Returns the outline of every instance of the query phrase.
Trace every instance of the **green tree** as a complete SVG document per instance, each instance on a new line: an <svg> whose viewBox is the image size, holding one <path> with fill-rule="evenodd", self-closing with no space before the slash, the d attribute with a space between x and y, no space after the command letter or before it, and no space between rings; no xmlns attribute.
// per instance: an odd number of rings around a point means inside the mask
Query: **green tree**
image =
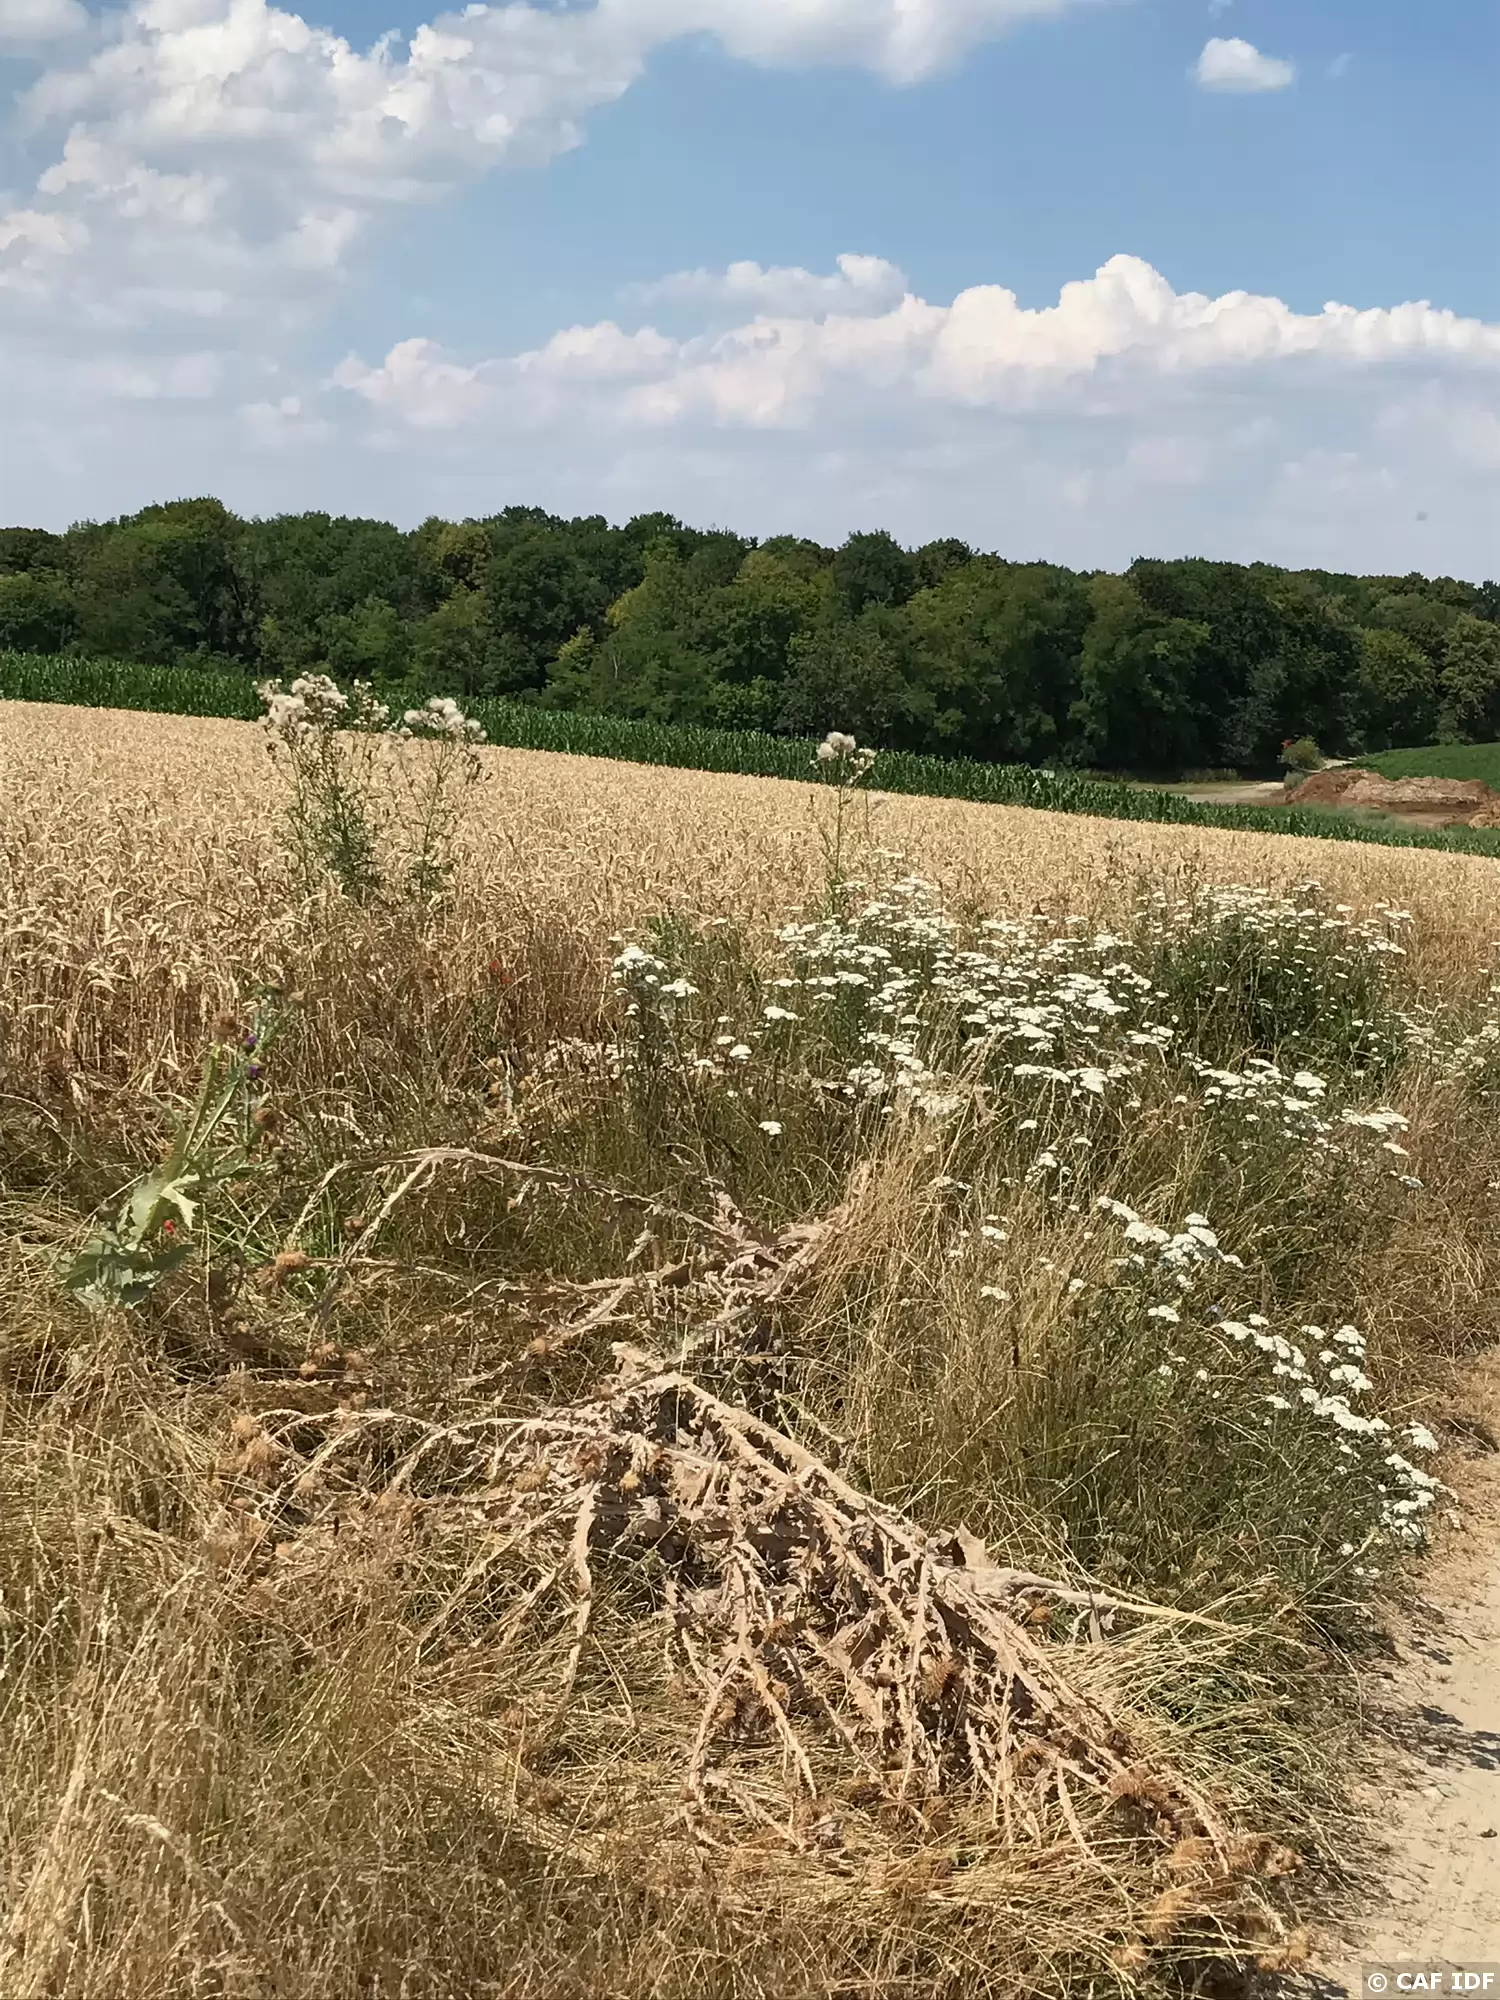
<svg viewBox="0 0 1500 2000"><path fill-rule="evenodd" d="M430 573L435 594L444 595L458 589L481 592L485 583L493 546L492 531L484 522L470 520L453 524L432 516L416 532L413 539L424 570Z"/></svg>
<svg viewBox="0 0 1500 2000"><path fill-rule="evenodd" d="M904 613L873 603L854 621L832 618L794 640L776 726L786 733L821 736L836 728L882 748L910 745L917 706L911 678L911 635Z"/></svg>
<svg viewBox="0 0 1500 2000"><path fill-rule="evenodd" d="M560 647L582 627L593 627L603 616L609 603L604 582L581 561L565 536L541 526L502 540L489 560L484 587L488 641L487 687L493 692L518 693L539 690Z"/></svg>
<svg viewBox="0 0 1500 2000"><path fill-rule="evenodd" d="M35 568L0 574L0 650L52 653L67 651L75 643L79 622L73 590L66 576L51 568Z"/></svg>
<svg viewBox="0 0 1500 2000"><path fill-rule="evenodd" d="M410 643L410 675L422 694L441 693L472 695L484 689L487 677L489 630L483 591L460 586L412 629Z"/></svg>
<svg viewBox="0 0 1500 2000"><path fill-rule="evenodd" d="M550 677L549 699L558 705L586 707L653 720L703 723L712 719L715 676L699 630L701 609L716 585L718 576L711 555L706 567L695 555L683 559L673 538L663 537L650 548L642 581L619 597L608 609L601 634L575 633L559 651Z"/></svg>
<svg viewBox="0 0 1500 2000"><path fill-rule="evenodd" d="M1267 582L1267 593L1278 616L1276 654L1258 670L1253 682L1261 690L1266 737L1261 754L1269 754L1287 739L1313 738L1327 754L1340 755L1350 748L1360 717L1360 660L1357 631L1316 592L1275 574Z"/></svg>
<svg viewBox="0 0 1500 2000"><path fill-rule="evenodd" d="M1139 560L1127 572L1145 607L1159 616L1183 620L1206 628L1196 693L1205 721L1201 744L1206 764L1269 767L1288 729L1277 730L1282 690L1279 663L1283 625L1266 589L1267 575L1233 564L1193 559L1178 561Z"/></svg>
<svg viewBox="0 0 1500 2000"><path fill-rule="evenodd" d="M976 552L967 544L955 538L943 538L924 544L913 553L911 560L917 589L934 588L949 575L975 560Z"/></svg>
<svg viewBox="0 0 1500 2000"><path fill-rule="evenodd" d="M1001 761L1047 760L1065 752L1070 711L1077 696L1081 647L1089 616L1089 601L1080 579L1070 572L1042 564L1013 565L984 556L949 574L942 583L913 597L905 612L911 645L915 716L925 721L926 748Z"/></svg>
<svg viewBox="0 0 1500 2000"><path fill-rule="evenodd" d="M1396 632L1422 648L1440 672L1447 637L1462 611L1443 595L1411 588L1412 579L1401 579L1394 587L1382 590L1377 594L1365 623L1376 628Z"/></svg>
<svg viewBox="0 0 1500 2000"><path fill-rule="evenodd" d="M855 619L870 605L901 606L910 598L919 583L913 558L887 532L852 533L833 558L832 573L836 597L846 617Z"/></svg>
<svg viewBox="0 0 1500 2000"><path fill-rule="evenodd" d="M328 613L317 623L322 668L340 683L354 680L397 683L406 679L411 661L412 628L393 604L374 594L348 611Z"/></svg>
<svg viewBox="0 0 1500 2000"><path fill-rule="evenodd" d="M328 635L323 619L349 616L376 599L391 607L403 622L415 621L430 612L447 592L424 554L423 529L409 536L386 522L314 512L279 516L246 524L246 548L262 619L259 635L260 664L265 672L284 673L315 667L327 657Z"/></svg>
<svg viewBox="0 0 1500 2000"><path fill-rule="evenodd" d="M730 584L708 588L694 607L694 636L717 681L726 687L744 687L758 682L773 690L785 677L792 644L829 613L833 603L827 567L810 567L797 551L788 553L766 547L750 551ZM726 715L742 708L741 698L726 695L719 707ZM774 709L774 694L758 698L762 709L769 700Z"/></svg>
<svg viewBox="0 0 1500 2000"><path fill-rule="evenodd" d="M1088 586L1091 614L1079 660L1079 695L1070 714L1078 759L1098 769L1176 774L1204 763L1205 743L1197 697L1210 632L1205 624L1150 612L1128 578L1100 574Z"/></svg>
<svg viewBox="0 0 1500 2000"><path fill-rule="evenodd" d="M1471 614L1460 614L1453 623L1444 644L1441 678L1441 703L1438 721L1438 739L1445 742L1491 741L1500 736L1500 628Z"/></svg>
<svg viewBox="0 0 1500 2000"><path fill-rule="evenodd" d="M67 547L65 538L45 530L22 527L0 528L0 575L44 569L59 569L65 566Z"/></svg>
<svg viewBox="0 0 1500 2000"><path fill-rule="evenodd" d="M69 559L78 613L78 642L87 651L150 662L208 659L249 666L255 662L260 618L255 583L247 555L244 524L214 499L197 499L151 507L113 523L69 531Z"/></svg>
<svg viewBox="0 0 1500 2000"><path fill-rule="evenodd" d="M1368 750L1429 743L1435 735L1440 694L1439 675L1425 649L1396 630L1367 626L1358 632L1360 706L1363 717L1362 741Z"/></svg>

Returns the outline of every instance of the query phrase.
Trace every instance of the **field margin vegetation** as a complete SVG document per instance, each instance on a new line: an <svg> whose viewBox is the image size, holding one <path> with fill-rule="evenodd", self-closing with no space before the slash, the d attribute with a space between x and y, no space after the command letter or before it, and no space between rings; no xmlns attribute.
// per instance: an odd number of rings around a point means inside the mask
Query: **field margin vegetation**
<svg viewBox="0 0 1500 2000"><path fill-rule="evenodd" d="M1302 1963L1317 1899L1350 1888L1362 1840L1343 1786L1365 1743L1358 1671L1447 1491L1454 1366L1494 1333L1500 1001L1484 939L1500 934L1485 868L1402 861L1430 908L1398 906L1381 856L1310 848L1345 876L1237 884L1162 862L1173 836L1077 825L922 807L1014 848L1003 895L979 864L945 895L923 870L919 824L898 852L857 744L827 739L820 790L486 755L457 710L345 716L323 684L270 693L266 733L34 709L0 714L0 1501L0 1991L16 2000L955 2000L1167 1993ZM754 911L731 900L758 869L758 814L785 844ZM655 873L622 905L619 858L656 843ZM1288 856L1292 845L1212 840L1206 862Z"/></svg>

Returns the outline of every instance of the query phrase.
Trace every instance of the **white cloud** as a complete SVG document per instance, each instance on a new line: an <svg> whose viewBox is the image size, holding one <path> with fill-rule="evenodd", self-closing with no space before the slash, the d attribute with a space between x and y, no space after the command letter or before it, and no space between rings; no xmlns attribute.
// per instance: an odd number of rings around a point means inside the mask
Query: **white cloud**
<svg viewBox="0 0 1500 2000"><path fill-rule="evenodd" d="M912 539L946 531L1015 552L1086 563L1123 563L1136 553L1192 550L1366 568L1446 565L1466 575L1492 567L1489 524L1500 501L1500 327L1419 304L1361 311L1335 304L1303 315L1273 297L1179 293L1141 260L1120 256L1040 310L1025 308L1003 287L978 287L941 306L908 296L883 313L852 317L819 312L756 317L728 330L677 338L609 323L569 329L525 354L462 361L425 340L403 342L381 361L346 360L335 379L369 415L363 428L324 400L332 421L411 468L414 450L427 471L423 502L483 510L523 495L579 508L662 506L767 532L781 527L835 537L860 520L884 519ZM1444 517L1419 530L1406 496L1412 490L1445 492ZM494 463L510 468L503 494L486 480Z"/></svg>
<svg viewBox="0 0 1500 2000"><path fill-rule="evenodd" d="M320 440L330 435L331 427L325 420L307 411L301 398L295 395L286 395L274 401L251 402L240 407L238 414L249 437L262 449L271 450Z"/></svg>
<svg viewBox="0 0 1500 2000"><path fill-rule="evenodd" d="M404 341L379 365L345 362L337 382L419 426L469 422L481 405L495 411L554 392L569 400L601 388L606 402L590 419L653 428L694 420L745 428L801 428L853 396L897 396L914 408L969 410L1103 409L1154 381L1179 395L1211 380L1223 386L1252 371L1310 361L1342 373L1412 364L1472 371L1493 387L1500 382L1500 327L1419 303L1363 311L1331 302L1319 314L1298 314L1281 300L1236 291L1217 298L1175 291L1163 276L1139 258L1114 257L1091 278L1066 284L1055 307L1022 308L1013 292L994 285L970 288L945 307L908 295L884 313L860 317L809 315L762 316L721 334L670 339L650 327L629 335L612 322L569 329L534 351L458 368L429 341Z"/></svg>
<svg viewBox="0 0 1500 2000"><path fill-rule="evenodd" d="M0 0L0 49L55 41L79 32L88 22L87 10L75 0Z"/></svg>
<svg viewBox="0 0 1500 2000"><path fill-rule="evenodd" d="M625 296L636 304L675 304L763 314L820 317L830 314L861 315L887 311L906 295L906 280L899 268L882 258L846 253L838 256L833 274L816 274L799 267L764 267L752 261L735 262L722 271L700 269L675 273L662 279L629 287Z"/></svg>
<svg viewBox="0 0 1500 2000"><path fill-rule="evenodd" d="M23 130L41 153L36 187L0 213L0 297L21 319L13 338L84 347L106 327L150 342L164 337L165 321L216 319L254 341L321 304L375 224L401 207L436 198L500 165L537 164L580 142L589 114L627 92L662 45L704 35L745 61L801 66L838 60L902 82L923 76L1022 19L1088 4L1088 0L597 0L591 5L506 3L439 14L406 38L388 34L364 49L269 0L128 0L51 59L23 97ZM849 269L823 281L831 310L867 310L889 304L897 276L877 260L851 259ZM71 0L0 0L0 21L33 34L90 18ZM792 272L759 273L766 310L811 309ZM739 279L721 280L730 302Z"/></svg>
<svg viewBox="0 0 1500 2000"><path fill-rule="evenodd" d="M92 137L145 152L186 147L260 148L266 162L369 197L408 198L427 181L520 159L543 159L578 142L585 114L625 93L658 47L694 35L713 37L738 59L788 66L839 63L867 68L898 82L916 81L1026 18L1059 13L1083 0L598 0L591 6L557 8L518 0L439 15L406 39L386 34L365 51L267 0L134 0L108 18L105 39L84 62L43 75L30 94L30 113L39 120L82 121ZM0 19L78 14L77 0L0 0Z"/></svg>
<svg viewBox="0 0 1500 2000"><path fill-rule="evenodd" d="M1295 81L1296 67L1290 61L1265 55L1245 39L1214 37L1206 43L1194 70L1195 79L1204 88L1212 91L1234 93L1259 93L1279 91L1290 86Z"/></svg>
<svg viewBox="0 0 1500 2000"><path fill-rule="evenodd" d="M347 357L333 372L329 386L356 393L381 410L417 428L447 429L467 423L484 411L489 401L478 367L465 367L448 360L435 342L417 337L397 343L378 367L369 367L354 356Z"/></svg>
<svg viewBox="0 0 1500 2000"><path fill-rule="evenodd" d="M173 355L152 362L126 359L101 359L85 365L78 374L79 386L85 394L147 402L166 400L202 401L213 398L223 386L224 368L220 355L210 351Z"/></svg>
<svg viewBox="0 0 1500 2000"><path fill-rule="evenodd" d="M779 64L857 63L902 84L930 74L1023 20L1060 13L1075 0L600 0L600 11L637 22L658 41L696 33L712 34L734 55L751 61Z"/></svg>
<svg viewBox="0 0 1500 2000"><path fill-rule="evenodd" d="M1138 554L1203 553L1396 572L1417 566L1479 577L1493 570L1492 524L1500 507L1500 327L1420 304L1299 314L1274 297L1180 293L1143 261L1120 256L1035 309L1001 286L979 286L943 303L906 295L882 312L827 314L816 291L804 313L745 312L738 323L679 335L610 320L566 328L524 353L459 355L417 335L376 356L349 356L324 379L278 361L274 346L222 356L186 342L181 353L101 341L81 352L59 342L7 348L7 451L0 455L0 518L52 521L122 510L175 491L215 491L247 512L319 506L416 522L429 513L488 513L514 500L619 517L658 506L693 520L832 538L879 520L910 541L947 533L1018 555L1116 567Z"/></svg>

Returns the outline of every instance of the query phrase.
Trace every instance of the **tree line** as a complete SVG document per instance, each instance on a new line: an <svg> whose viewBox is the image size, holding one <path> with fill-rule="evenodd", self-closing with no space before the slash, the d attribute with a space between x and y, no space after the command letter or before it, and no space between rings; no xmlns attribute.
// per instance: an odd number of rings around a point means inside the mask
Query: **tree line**
<svg viewBox="0 0 1500 2000"><path fill-rule="evenodd" d="M1500 739L1500 583L1339 573L1189 559L1136 561L1123 575L1006 559L946 538L909 550L885 532L854 533L837 549L787 535L761 541L651 513L614 526L601 516L564 519L527 506L460 523L431 518L415 529L318 513L243 520L215 500L193 498L66 530L0 529L0 650L97 655L267 677L313 670L413 691L489 695L652 720L810 735L837 727L885 746L944 755L1168 776L1195 769L1274 770L1286 741L1311 736L1331 756L1439 741Z"/></svg>

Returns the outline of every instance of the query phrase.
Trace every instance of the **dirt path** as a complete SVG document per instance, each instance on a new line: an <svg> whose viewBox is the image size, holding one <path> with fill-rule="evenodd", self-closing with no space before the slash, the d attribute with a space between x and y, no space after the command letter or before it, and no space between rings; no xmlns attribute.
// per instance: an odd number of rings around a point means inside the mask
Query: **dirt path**
<svg viewBox="0 0 1500 2000"><path fill-rule="evenodd" d="M1479 1422L1472 1454L1451 1477L1459 1487L1463 1526L1447 1533L1425 1581L1425 1595L1407 1628L1397 1632L1387 1703L1397 1736L1411 1754L1414 1784L1380 1801L1388 1829L1387 1891L1376 1906L1353 1917L1346 1936L1327 1938L1317 1986L1325 1993L1365 1996L1365 1969L1419 1963L1448 1972L1500 1967L1500 1456L1490 1442L1500 1437L1500 1358L1490 1357L1467 1378L1463 1408ZM1500 1993L1500 1976L1486 1990Z"/></svg>
<svg viewBox="0 0 1500 2000"><path fill-rule="evenodd" d="M1174 785L1165 788L1191 800L1210 803L1275 805L1285 803L1285 785L1280 780L1237 783L1213 783L1201 785Z"/></svg>

